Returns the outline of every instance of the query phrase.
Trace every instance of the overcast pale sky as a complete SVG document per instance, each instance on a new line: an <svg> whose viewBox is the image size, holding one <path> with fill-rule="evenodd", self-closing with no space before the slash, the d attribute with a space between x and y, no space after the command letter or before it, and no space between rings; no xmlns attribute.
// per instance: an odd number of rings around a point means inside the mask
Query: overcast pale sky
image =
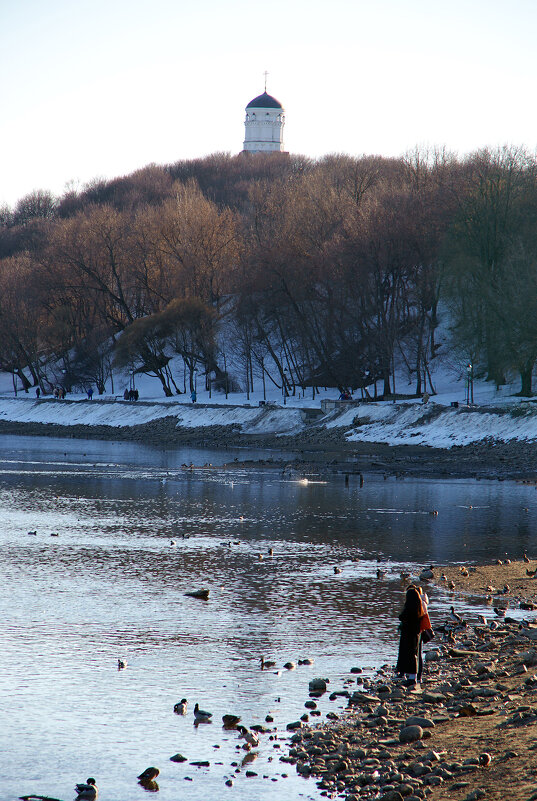
<svg viewBox="0 0 537 801"><path fill-rule="evenodd" d="M124 175L151 162L161 164L221 151L236 153L242 149L244 106L263 89L263 71L269 70L268 89L286 108L285 146L288 151L316 157L328 153L399 155L416 145L439 145L462 154L487 145L516 144L534 150L537 145L537 116L535 96L537 2L529 0L264 0L0 0L0 203L13 204L29 191L42 188L61 194L70 181L79 186L94 178Z"/></svg>

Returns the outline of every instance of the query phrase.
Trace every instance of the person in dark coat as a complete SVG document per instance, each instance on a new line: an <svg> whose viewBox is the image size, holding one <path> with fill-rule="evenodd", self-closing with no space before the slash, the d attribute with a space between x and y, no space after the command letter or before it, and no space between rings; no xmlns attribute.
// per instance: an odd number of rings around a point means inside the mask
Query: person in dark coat
<svg viewBox="0 0 537 801"><path fill-rule="evenodd" d="M420 644L422 619L426 613L419 589L412 584L407 590L404 608L399 616L400 622L400 637L398 659L396 669L399 676L406 676L408 686L412 686L421 680L423 665Z"/></svg>

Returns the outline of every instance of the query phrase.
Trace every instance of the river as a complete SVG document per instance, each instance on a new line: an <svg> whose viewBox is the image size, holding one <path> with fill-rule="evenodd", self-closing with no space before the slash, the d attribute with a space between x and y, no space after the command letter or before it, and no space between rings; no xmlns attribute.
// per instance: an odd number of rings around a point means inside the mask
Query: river
<svg viewBox="0 0 537 801"><path fill-rule="evenodd" d="M535 548L537 495L532 485L468 480L400 480L366 475L362 487L357 477L302 475L299 470L243 469L233 461L244 457L245 451L167 449L128 443L6 436L0 438L0 628L2 644L0 655L0 801L32 793L63 799L73 798L74 783L95 776L102 801L145 798L135 777L151 764L159 768L160 801L214 801L227 797L234 801L319 799L315 783L297 777L293 767L279 761L286 744L285 725L303 714L311 677L330 677L332 689L341 689L353 665L363 667L365 677L381 664L394 662L403 586L399 573L436 562L490 560L507 553L516 559ZM263 734L258 758L241 767L245 753L236 732L221 729L222 714L237 713L246 725L263 722L269 713L274 719L274 740ZM435 590L431 592L430 617L440 623L451 600ZM193 726L194 702L213 712L213 724ZM342 711L343 701L320 700L320 712ZM172 707L185 696L190 704L186 717L175 715ZM184 595L199 587L211 590L208 602ZM284 662L312 658L315 664L284 670ZM260 656L276 661L276 669L260 671ZM477 611L471 599L455 598L458 608ZM169 760L178 751L189 760L180 765ZM388 574L377 579L378 559ZM211 762L209 767L191 766L194 760ZM117 670L118 659L127 659L127 669ZM235 781L232 790L223 784L230 776Z"/></svg>

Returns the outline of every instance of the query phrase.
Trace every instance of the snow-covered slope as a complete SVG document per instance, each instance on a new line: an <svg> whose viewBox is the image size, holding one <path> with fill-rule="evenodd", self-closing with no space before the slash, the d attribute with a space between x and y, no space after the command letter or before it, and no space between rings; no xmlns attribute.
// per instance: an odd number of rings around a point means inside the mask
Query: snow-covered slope
<svg viewBox="0 0 537 801"><path fill-rule="evenodd" d="M336 410L307 422L303 411L297 406L210 404L189 404L171 400L166 402L152 401L126 402L122 400L38 400L27 397L12 398L0 397L0 421L53 424L64 426L82 425L119 427L140 425L165 417L174 416L178 427L192 430L217 426L252 435L295 435L318 426L338 434L349 442L357 441L381 442L389 444L419 444L442 448L463 445L489 438L500 441L537 441L537 404L530 402L492 406L454 408L434 402L372 402L338 406Z"/></svg>
<svg viewBox="0 0 537 801"><path fill-rule="evenodd" d="M449 448L455 445L465 445L488 438L500 441L522 440L527 441L537 441L537 404L527 403L496 408L490 407L466 407L452 408L433 403L425 405L418 403L395 403L384 402L364 404L338 414L332 413L325 423L328 428L344 428L347 441L362 441L383 442L389 444L420 444L441 448Z"/></svg>
<svg viewBox="0 0 537 801"><path fill-rule="evenodd" d="M82 425L120 427L141 425L168 416L176 416L177 426L189 429L211 426L235 427L243 433L254 434L296 434L304 428L301 409L290 407L196 404L173 402L128 402L121 400L87 400L80 398L76 400L34 399L22 396L16 399L0 397L0 421L51 424L65 426Z"/></svg>

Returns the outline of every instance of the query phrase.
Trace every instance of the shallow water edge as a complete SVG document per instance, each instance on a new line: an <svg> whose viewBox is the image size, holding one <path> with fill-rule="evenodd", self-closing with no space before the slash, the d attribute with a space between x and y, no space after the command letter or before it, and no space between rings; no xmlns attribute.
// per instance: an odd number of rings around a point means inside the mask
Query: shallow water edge
<svg viewBox="0 0 537 801"><path fill-rule="evenodd" d="M198 427L194 429L178 428L176 416L171 415L141 425L117 427L102 425L77 425L67 426L52 424L0 421L0 435L14 435L28 437L47 437L141 443L169 448L184 447L208 448L223 450L235 448L243 450L246 455L240 461L242 466L257 464L280 466L292 460L299 463L304 471L310 469L326 473L380 473L401 478L407 476L427 478L464 478L537 481L537 443L520 441L502 442L487 441L444 449L420 445L390 445L380 442L346 442L344 428L306 430L292 436L268 434L244 434L229 426ZM284 456L276 454L272 458L250 457L247 452L254 449L285 452Z"/></svg>

